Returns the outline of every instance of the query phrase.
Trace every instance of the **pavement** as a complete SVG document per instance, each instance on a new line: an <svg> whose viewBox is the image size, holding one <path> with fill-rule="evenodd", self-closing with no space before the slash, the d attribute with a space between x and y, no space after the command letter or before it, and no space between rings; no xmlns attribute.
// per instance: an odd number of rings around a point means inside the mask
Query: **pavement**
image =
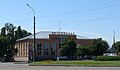
<svg viewBox="0 0 120 70"><path fill-rule="evenodd" d="M70 67L66 66L28 66L27 62L26 64L15 64L12 62L9 63L0 63L0 70L120 70L120 67L77 67L71 66L73 67L68 66Z"/></svg>

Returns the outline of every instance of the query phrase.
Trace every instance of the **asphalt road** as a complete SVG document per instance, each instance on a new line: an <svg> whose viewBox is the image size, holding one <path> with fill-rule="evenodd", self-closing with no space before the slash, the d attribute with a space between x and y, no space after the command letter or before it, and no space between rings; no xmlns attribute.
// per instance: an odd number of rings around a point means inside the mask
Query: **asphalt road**
<svg viewBox="0 0 120 70"><path fill-rule="evenodd" d="M20 64L6 63L0 63L0 70L120 70L120 67L71 67L57 66L28 66L28 64Z"/></svg>

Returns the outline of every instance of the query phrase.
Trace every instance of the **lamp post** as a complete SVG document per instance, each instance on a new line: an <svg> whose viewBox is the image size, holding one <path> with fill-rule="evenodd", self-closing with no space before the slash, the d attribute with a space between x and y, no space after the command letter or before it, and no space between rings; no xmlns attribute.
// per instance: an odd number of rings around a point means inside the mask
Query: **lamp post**
<svg viewBox="0 0 120 70"><path fill-rule="evenodd" d="M36 40L35 37L35 12L33 8L28 4L26 5L33 11L34 17L33 16L34 22L34 40L33 53L33 62L35 62L35 54L36 56L35 47Z"/></svg>

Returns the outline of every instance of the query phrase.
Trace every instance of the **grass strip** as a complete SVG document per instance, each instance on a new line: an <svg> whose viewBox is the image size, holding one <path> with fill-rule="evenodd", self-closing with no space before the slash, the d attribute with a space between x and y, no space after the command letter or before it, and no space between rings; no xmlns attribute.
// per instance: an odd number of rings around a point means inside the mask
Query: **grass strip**
<svg viewBox="0 0 120 70"><path fill-rule="evenodd" d="M89 67L120 67L120 61L95 61L91 60L79 61L55 61L47 60L49 61L45 61L33 62L29 64L29 65L33 66L31 65L36 66L40 66L38 65L43 66L76 66Z"/></svg>

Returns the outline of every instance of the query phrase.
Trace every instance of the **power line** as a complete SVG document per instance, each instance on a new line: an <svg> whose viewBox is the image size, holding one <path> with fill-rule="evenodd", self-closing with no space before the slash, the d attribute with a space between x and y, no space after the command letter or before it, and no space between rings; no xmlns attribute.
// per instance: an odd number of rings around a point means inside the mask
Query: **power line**
<svg viewBox="0 0 120 70"><path fill-rule="evenodd" d="M72 12L67 12L59 14L47 16L40 17L42 18L46 18L53 17L66 15L71 14L76 14L78 11L70 11ZM98 9L102 7L103 9L103 5L104 6L110 3L115 2L116 2L116 0L112 0L112 1L105 3L104 3L101 5L95 8L90 9L86 10L88 12L89 11L93 11ZM81 13L79 12L86 12L84 11L83 11L82 10L78 12Z"/></svg>
<svg viewBox="0 0 120 70"><path fill-rule="evenodd" d="M92 12L92 11L98 10L99 9L107 8L107 7L102 7L106 5L117 1L116 0L111 0L110 2L107 2L107 3L106 2L99 6L95 8L92 8L92 9L88 9L89 10L83 11L81 10L81 11L79 11L79 12L78 11L70 11L70 12L65 12L60 14L50 15L49 16L43 16L43 17L40 17L40 20L44 18L51 18L51 17L56 17L56 16L64 16L64 15L75 14L78 12L78 13L83 12L84 14L85 12L90 12L90 11ZM17 22L25 21L25 20L21 20ZM71 17L79 16L79 15L76 15ZM39 18L37 18L39 20ZM109 7L108 7L109 8ZM81 13L82 14L82 13ZM68 19L69 19L69 18Z"/></svg>
<svg viewBox="0 0 120 70"><path fill-rule="evenodd" d="M116 19L120 18L120 16L116 17L106 17L95 19L90 20L86 21L87 23L90 22L98 21L103 20L115 19Z"/></svg>
<svg viewBox="0 0 120 70"><path fill-rule="evenodd" d="M89 20L82 23L83 25L83 23L87 23L92 22L105 20L116 19L120 18L120 16L116 17L109 17L96 19ZM70 23L63 24L65 25L61 27L69 26L68 25L73 27L81 23L76 23L72 22ZM52 27L57 27L57 25L51 25ZM44 26L47 27L48 25ZM38 28L39 28L39 27L38 26ZM50 25L49 25L49 26L50 26Z"/></svg>
<svg viewBox="0 0 120 70"><path fill-rule="evenodd" d="M92 9L88 9L88 10L86 10L86 13L91 11L92 12L92 11L98 10L98 9L105 9L105 8L116 7L116 6L120 6L120 5L115 5L115 6L102 7L108 4L109 4L117 1L116 0L112 0L112 1L106 3L106 2L99 6L97 7ZM74 14L73 12L78 12L78 11L72 11L72 12L61 13L61 14L51 15L51 16L43 16L43 18L54 17L54 16L63 16L63 15L67 15L72 13ZM105 18L104 19L102 18L102 19L94 19L86 22L93 22L93 21L97 21L98 20L114 19L114 18ZM85 11L79 11L85 13ZM79 15L76 15L76 16L79 16ZM70 19L69 17L68 19ZM10 21L11 19L9 19ZM65 18L64 20L66 20ZM8 18L5 18L8 19ZM14 20L11 20L14 21ZM75 13L76 14L76 13ZM84 14L85 15L85 14ZM73 17L73 16L72 16ZM75 17L75 16L74 16ZM38 19L39 20L39 19ZM62 20L63 21L63 20ZM20 22L20 21L19 21ZM28 25L29 25L29 24Z"/></svg>

